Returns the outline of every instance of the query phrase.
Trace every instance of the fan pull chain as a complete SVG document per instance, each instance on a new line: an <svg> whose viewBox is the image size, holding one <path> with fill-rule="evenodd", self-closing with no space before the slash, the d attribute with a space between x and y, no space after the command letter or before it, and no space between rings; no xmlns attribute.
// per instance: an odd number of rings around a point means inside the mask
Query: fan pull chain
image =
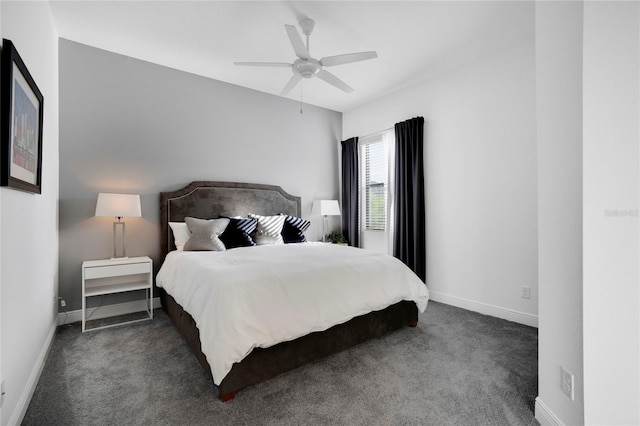
<svg viewBox="0 0 640 426"><path fill-rule="evenodd" d="M300 84L300 113L302 116L303 112L302 93L302 91L303 82L301 79Z"/></svg>

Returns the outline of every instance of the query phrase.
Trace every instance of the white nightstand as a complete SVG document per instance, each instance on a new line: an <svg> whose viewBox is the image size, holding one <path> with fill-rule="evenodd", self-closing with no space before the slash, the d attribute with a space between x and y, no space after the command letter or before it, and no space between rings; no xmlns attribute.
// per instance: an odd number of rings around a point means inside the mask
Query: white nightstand
<svg viewBox="0 0 640 426"><path fill-rule="evenodd" d="M104 260L84 261L82 265L82 332L86 331L86 302L88 297L139 290L145 290L146 300L146 310L149 317L132 321L128 321L101 327L90 328L93 330L145 320L153 318L153 297L152 260L148 257L138 257Z"/></svg>

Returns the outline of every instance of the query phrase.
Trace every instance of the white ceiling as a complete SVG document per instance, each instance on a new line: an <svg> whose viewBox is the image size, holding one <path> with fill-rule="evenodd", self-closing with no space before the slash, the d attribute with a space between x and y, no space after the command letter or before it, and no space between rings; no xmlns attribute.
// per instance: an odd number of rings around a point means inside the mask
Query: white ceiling
<svg viewBox="0 0 640 426"><path fill-rule="evenodd" d="M367 61L333 67L329 70L356 90L349 95L316 78L303 80L303 84L290 92L289 98L299 100L301 95L304 102L343 112L447 69L520 42L532 36L534 8L531 1L408 1L286 1L72 1L50 0L51 7L60 37L121 54L272 94L278 95L291 76L291 70L284 68L259 68L234 66L233 61L293 62L295 57L283 24L297 25L298 17L308 16L317 22L310 40L310 53L315 58L376 49L379 58Z"/></svg>

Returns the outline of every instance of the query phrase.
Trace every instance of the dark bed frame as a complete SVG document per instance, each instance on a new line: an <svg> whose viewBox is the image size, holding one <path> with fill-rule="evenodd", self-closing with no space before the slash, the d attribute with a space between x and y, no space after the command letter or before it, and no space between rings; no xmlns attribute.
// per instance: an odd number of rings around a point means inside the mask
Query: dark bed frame
<svg viewBox="0 0 640 426"><path fill-rule="evenodd" d="M242 361L234 364L231 370L218 387L220 399L226 401L233 399L237 391L313 361L371 339L376 338L405 326L417 326L418 312L415 302L401 301L385 309L360 316L321 332L316 332L267 348L256 348ZM287 193L277 186L241 183L198 181L174 192L164 192L160 194L162 261L168 252L175 249L173 238L168 222L182 222L186 216L208 219L220 216L245 216L249 213L268 215L283 213L301 217L301 199ZM164 290L160 289L162 306L193 352L207 374L212 379L211 369L202 351L198 329L193 318Z"/></svg>

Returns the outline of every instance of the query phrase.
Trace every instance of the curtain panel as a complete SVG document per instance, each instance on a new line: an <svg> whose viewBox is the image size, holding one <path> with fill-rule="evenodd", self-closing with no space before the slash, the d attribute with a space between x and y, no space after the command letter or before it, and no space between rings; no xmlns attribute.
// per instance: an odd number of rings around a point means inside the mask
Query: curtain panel
<svg viewBox="0 0 640 426"><path fill-rule="evenodd" d="M423 149L424 117L417 117L394 125L396 141L395 160L395 225L393 243L393 254L413 270L419 278L426 282L426 224L424 182L424 158Z"/></svg>
<svg viewBox="0 0 640 426"><path fill-rule="evenodd" d="M359 181L358 138L354 137L342 142L342 227L343 233L351 246L359 247L359 213L358 209L359 193Z"/></svg>

